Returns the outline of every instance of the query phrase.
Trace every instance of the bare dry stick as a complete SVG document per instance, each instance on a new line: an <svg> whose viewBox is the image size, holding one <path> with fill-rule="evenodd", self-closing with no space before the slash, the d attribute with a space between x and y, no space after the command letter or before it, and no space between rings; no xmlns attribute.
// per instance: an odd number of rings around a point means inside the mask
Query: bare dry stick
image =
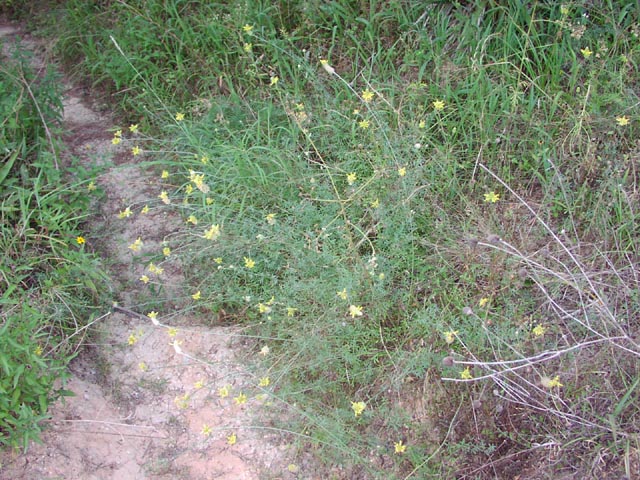
<svg viewBox="0 0 640 480"><path fill-rule="evenodd" d="M493 378L539 363L545 362L558 357L573 350L583 348L587 346L605 342L612 342L616 340L623 340L627 337L609 337L583 342L561 350L546 351L536 355L522 359L492 362L474 361L466 361L452 360L454 364L474 366L485 368L490 368L498 366L509 367L502 370L470 379L466 379L446 377L442 377L442 380L462 383L467 382L472 382L489 378Z"/></svg>

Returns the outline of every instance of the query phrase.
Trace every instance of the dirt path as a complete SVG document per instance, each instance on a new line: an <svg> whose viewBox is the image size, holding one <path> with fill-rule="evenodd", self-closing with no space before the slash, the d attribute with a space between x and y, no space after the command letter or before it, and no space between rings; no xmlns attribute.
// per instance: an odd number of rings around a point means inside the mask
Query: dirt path
<svg viewBox="0 0 640 480"><path fill-rule="evenodd" d="M68 82L65 86L64 117L68 153L86 161L113 165L96 182L106 193L100 202L102 217L92 221L86 236L89 248L94 248L110 263L114 278L114 295L120 305L136 312L107 311L97 324L98 340L72 367L72 376L67 386L76 396L54 405L43 435L43 445L32 445L27 454L3 454L0 458L0 479L233 479L292 478L296 476L287 469L286 448L277 446L277 438L251 426L253 418L266 398L256 394L258 381L237 362L235 353L243 349L240 330L228 327L193 327L203 322L183 314L159 313L156 326L146 315L150 311L145 303L153 300L147 285L140 281L145 267L132 262L132 252L126 247L142 236L145 240L141 253L159 251L167 234L179 227L180 220L153 209L146 215L139 211L156 193L158 180L136 165L129 151L111 144L114 126L109 117L94 110L84 96L83 89ZM191 297L183 290L179 266L168 264L163 275L163 282L174 287L168 291L183 303ZM44 65L47 60L42 45L23 34L23 44L35 52L37 65ZM0 38L8 45L19 32L14 25L0 22ZM129 207L133 213L130 218L118 219L118 213ZM239 395L246 392L248 400L243 404Z"/></svg>

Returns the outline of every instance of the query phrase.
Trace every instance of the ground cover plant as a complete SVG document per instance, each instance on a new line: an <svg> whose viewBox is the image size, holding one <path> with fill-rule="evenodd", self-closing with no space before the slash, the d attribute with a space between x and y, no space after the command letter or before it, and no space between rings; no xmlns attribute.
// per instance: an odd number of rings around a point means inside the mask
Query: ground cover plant
<svg viewBox="0 0 640 480"><path fill-rule="evenodd" d="M29 53L18 44L9 57L3 59L0 68L0 152L2 159L0 170L0 446L27 448L30 440L38 440L42 421L46 419L49 405L60 396L71 394L63 388L67 367L87 333L86 327L97 317L96 308L105 289L104 275L96 258L87 247L82 228L83 210L87 211L90 196L81 178L88 168L65 168L60 162L60 146L57 127L62 112L60 85L54 71L36 73L29 60Z"/></svg>
<svg viewBox="0 0 640 480"><path fill-rule="evenodd" d="M233 2L205 5L177 0L153 1L84 2L72 0L54 5L65 31L57 37L57 49L69 59L84 58L78 69L121 103L122 124L113 127L113 143L151 167L163 183L146 204L132 205L122 215L143 215L150 209L168 209L183 216L185 227L167 236L155 258L135 256L144 238L128 247L155 304L149 320L172 313L176 298L163 298L162 268L175 261L190 278L179 301L182 309L198 311L212 323L243 324L259 387L250 395L268 395L274 412L266 427L280 430L299 451L301 465L311 456L336 478L559 478L599 478L608 473L631 476L638 461L638 216L638 70L640 43L636 2L603 2L596 8L581 3L551 4L512 2Z"/></svg>

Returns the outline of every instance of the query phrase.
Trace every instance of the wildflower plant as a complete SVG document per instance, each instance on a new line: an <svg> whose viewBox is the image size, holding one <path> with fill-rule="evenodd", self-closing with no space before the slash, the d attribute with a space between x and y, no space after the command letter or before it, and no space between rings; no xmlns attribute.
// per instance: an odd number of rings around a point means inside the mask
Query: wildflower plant
<svg viewBox="0 0 640 480"><path fill-rule="evenodd" d="M201 77L203 92L226 91L209 107L198 110L195 99L174 104L172 90L156 93L162 102L149 118L171 139L140 149L163 151L149 207L177 212L184 222L170 237L171 254L145 259L141 281L150 286L163 280L163 266L177 262L186 273L185 303L215 318L241 323L248 339L255 388L277 387L278 405L292 413L285 428L322 450L327 465L338 463L386 479L390 467L369 462L372 445L387 445L399 462L395 475L420 477L491 476L490 468L470 445L481 439L489 453L501 448L548 469L583 468L591 451L586 438L599 442L612 457L621 454L638 425L633 398L638 350L632 339L638 316L634 255L638 254L633 137L637 132L637 101L628 96L638 82L622 72L638 63L638 42L631 33L638 12L612 5L588 18L575 7L507 2L502 8L433 5L426 11L415 6L379 7L405 27L388 32L369 10L357 12L370 22L337 8L307 12L316 23L298 17L288 38L267 22L259 5L247 5L215 27L225 34L224 75L212 80L206 70L193 70L184 80ZM220 384L216 401L242 405L254 398L251 392ZM130 79L146 91L160 82L151 65ZM599 34L630 62L600 54ZM565 452L561 467L554 464L538 445ZM582 366L590 362L613 374L604 381ZM411 407L420 398L425 415L416 421ZM488 25L480 32L464 8ZM364 35L357 37L346 25L357 25ZM344 47L333 49L334 38L344 38ZM607 392L601 403L592 392ZM112 137L126 143L127 132ZM615 406L612 420L604 404ZM220 43L209 46L221 56Z"/></svg>

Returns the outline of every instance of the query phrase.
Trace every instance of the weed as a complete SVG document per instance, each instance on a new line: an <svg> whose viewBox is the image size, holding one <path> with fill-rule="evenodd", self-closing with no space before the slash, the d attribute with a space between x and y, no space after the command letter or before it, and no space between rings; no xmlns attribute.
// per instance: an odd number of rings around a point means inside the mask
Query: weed
<svg viewBox="0 0 640 480"><path fill-rule="evenodd" d="M5 61L0 69L0 116L4 119L0 125L0 143L4 162L0 170L0 252L0 366L2 373L0 380L0 445L27 448L31 440L39 440L40 425L47 416L48 406L59 397L72 394L63 387L67 377L66 366L75 355L87 332L87 327L97 319L96 306L101 300L106 278L97 259L90 251L91 240L83 237L81 212L88 207L89 199L83 186L82 169L63 171L58 159L59 143L56 137L61 116L61 91L57 76L52 70L38 76L29 65L29 54L18 44L11 57ZM71 174L75 176L78 183L66 183Z"/></svg>

